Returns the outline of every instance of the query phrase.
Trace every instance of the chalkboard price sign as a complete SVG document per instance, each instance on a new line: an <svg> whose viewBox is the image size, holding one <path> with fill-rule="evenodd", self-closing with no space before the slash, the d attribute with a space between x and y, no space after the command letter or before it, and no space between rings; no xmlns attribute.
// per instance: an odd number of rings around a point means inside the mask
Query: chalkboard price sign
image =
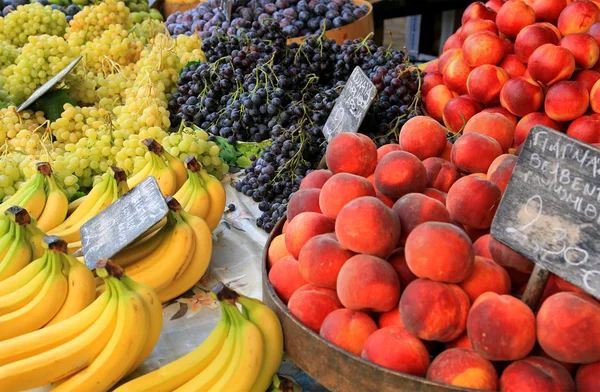
<svg viewBox="0 0 600 392"><path fill-rule="evenodd" d="M88 267L93 270L100 259L109 258L128 245L161 220L168 213L168 208L155 177L148 177L96 216L84 224L80 229L83 256Z"/></svg>
<svg viewBox="0 0 600 392"><path fill-rule="evenodd" d="M600 299L600 150L546 127L536 125L528 135L492 224L491 236L533 261L539 266L555 274Z"/></svg>
<svg viewBox="0 0 600 392"><path fill-rule="evenodd" d="M219 3L219 7L225 16L227 21L227 22L231 22L232 8L232 4L233 0L219 0L218 5Z"/></svg>
<svg viewBox="0 0 600 392"><path fill-rule="evenodd" d="M328 141L337 134L343 132L357 132L373 101L377 92L376 88L369 78L359 67L356 66L337 100L332 111L329 116L323 129L323 132Z"/></svg>

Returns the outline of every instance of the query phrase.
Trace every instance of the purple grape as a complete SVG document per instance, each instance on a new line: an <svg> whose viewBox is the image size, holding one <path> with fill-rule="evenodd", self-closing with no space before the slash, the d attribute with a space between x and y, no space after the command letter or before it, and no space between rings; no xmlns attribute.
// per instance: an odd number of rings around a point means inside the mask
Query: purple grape
<svg viewBox="0 0 600 392"><path fill-rule="evenodd" d="M272 3L268 4L266 4L264 8L266 13L271 14L271 15L278 11L278 9L276 5Z"/></svg>
<svg viewBox="0 0 600 392"><path fill-rule="evenodd" d="M283 13L286 18L292 19L296 19L297 17L297 11L292 8L288 8L284 10L283 9Z"/></svg>
<svg viewBox="0 0 600 392"><path fill-rule="evenodd" d="M288 0L276 0L275 3L279 9L284 9L289 7L289 3Z"/></svg>

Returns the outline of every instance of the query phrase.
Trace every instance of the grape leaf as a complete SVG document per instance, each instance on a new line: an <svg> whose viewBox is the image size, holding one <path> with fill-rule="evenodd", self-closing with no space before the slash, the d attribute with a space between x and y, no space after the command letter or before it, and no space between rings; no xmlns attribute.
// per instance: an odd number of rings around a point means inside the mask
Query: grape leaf
<svg viewBox="0 0 600 392"><path fill-rule="evenodd" d="M0 101L0 109L3 109L8 107L12 105L12 103L8 102Z"/></svg>
<svg viewBox="0 0 600 392"><path fill-rule="evenodd" d="M77 191L79 192L75 192L70 199L69 202L72 202L82 197L86 196L87 195L83 192Z"/></svg>
<svg viewBox="0 0 600 392"><path fill-rule="evenodd" d="M45 118L51 121L55 121L56 119L60 118L63 111L63 107L65 103L69 103L75 106L77 103L70 98L65 90L54 90L48 92L41 97L32 105L32 109L44 112Z"/></svg>
<svg viewBox="0 0 600 392"><path fill-rule="evenodd" d="M230 166L242 168L249 167L252 163L249 157L253 155L257 157L260 156L266 147L271 145L272 141L268 139L262 142L239 142L233 145L227 142L226 138L216 136L216 141L221 149L219 156L222 160Z"/></svg>

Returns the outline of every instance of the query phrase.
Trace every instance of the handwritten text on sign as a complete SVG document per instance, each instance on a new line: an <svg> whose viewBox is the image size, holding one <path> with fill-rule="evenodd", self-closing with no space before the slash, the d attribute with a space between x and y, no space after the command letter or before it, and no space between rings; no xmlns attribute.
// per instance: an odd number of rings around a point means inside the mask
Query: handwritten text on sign
<svg viewBox="0 0 600 392"><path fill-rule="evenodd" d="M541 266L600 299L600 150L546 127L536 126L529 133L493 222L491 233L493 237L532 260Z"/></svg>
<svg viewBox="0 0 600 392"><path fill-rule="evenodd" d="M328 141L337 134L343 132L357 132L369 109L377 91L375 86L359 67L356 66L337 100L331 113L328 118L323 130L324 135Z"/></svg>
<svg viewBox="0 0 600 392"><path fill-rule="evenodd" d="M103 258L110 258L137 238L161 220L168 213L168 208L161 191L154 177L148 177L96 216L84 224L80 230L83 253L86 264L90 269L94 269L98 261Z"/></svg>

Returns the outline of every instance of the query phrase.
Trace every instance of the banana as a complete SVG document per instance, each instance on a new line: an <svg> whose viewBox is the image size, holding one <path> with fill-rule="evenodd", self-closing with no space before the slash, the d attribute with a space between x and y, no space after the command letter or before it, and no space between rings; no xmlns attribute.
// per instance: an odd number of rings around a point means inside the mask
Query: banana
<svg viewBox="0 0 600 392"><path fill-rule="evenodd" d="M142 259L155 252L158 247L163 243L169 234L169 230L164 228L164 227L148 235L144 235L142 240L131 244L117 253L111 260L122 267L124 267Z"/></svg>
<svg viewBox="0 0 600 392"><path fill-rule="evenodd" d="M76 373L53 388L55 392L75 391L98 392L107 391L123 377L135 362L144 346L144 342L147 336L150 318L143 301L136 292L131 291L116 278L107 279L114 280L114 285L118 292L119 302L116 325L112 335L105 347L89 366Z"/></svg>
<svg viewBox="0 0 600 392"><path fill-rule="evenodd" d="M70 255L62 254L63 264L68 270L67 274L68 278L68 291L67 296L62 306L58 312L46 325L46 327L56 324L71 317L83 310L93 302L96 296L96 287L94 275L86 266Z"/></svg>
<svg viewBox="0 0 600 392"><path fill-rule="evenodd" d="M112 287L112 283L108 282L110 300L96 321L80 334L62 344L41 353L4 365L0 367L0 391L22 391L49 384L69 376L90 365L105 347L108 341L112 338L117 320L118 301L119 297ZM62 324L57 324L51 328L58 328Z"/></svg>
<svg viewBox="0 0 600 392"><path fill-rule="evenodd" d="M10 293L0 297L0 316L10 313L19 309L26 305L27 303L31 302L40 291L44 285L49 276L50 271L46 268L44 269L21 287ZM46 261L49 258L45 257Z"/></svg>
<svg viewBox="0 0 600 392"><path fill-rule="evenodd" d="M152 138L149 138L142 141L142 142L149 150L151 152L149 161L147 163L141 171L127 180L128 185L131 189L138 184L148 176L154 176L158 183L163 195L173 195L177 189L177 180L175 172L168 166L160 155L165 151L162 146Z"/></svg>
<svg viewBox="0 0 600 392"><path fill-rule="evenodd" d="M104 173L102 176L102 180L97 183L90 191L83 202L71 213L63 223L52 230L55 231L65 230L78 223L87 215L89 211L93 209L99 199L105 195L111 182L111 177L109 173Z"/></svg>
<svg viewBox="0 0 600 392"><path fill-rule="evenodd" d="M223 375L234 356L234 351L239 338L237 328L239 327L237 319L233 318L232 305L222 302L221 307L226 314L230 321L231 325L227 333L227 337L222 347L212 361L199 373L179 387L173 390L176 392L207 392L212 386L216 384Z"/></svg>
<svg viewBox="0 0 600 392"><path fill-rule="evenodd" d="M111 297L111 291L106 291L89 306L77 314L61 322L51 326L47 326L39 330L0 342L0 366L27 358L47 351L61 345L74 339L93 325L107 306Z"/></svg>
<svg viewBox="0 0 600 392"><path fill-rule="evenodd" d="M27 241L24 226L29 223L29 216L25 210L17 207L18 208L12 208L7 211L9 214L11 220L15 218L15 235L13 241L4 257L0 261L0 282L14 275L30 263L32 259L32 251L31 247ZM12 214L13 210L16 214Z"/></svg>
<svg viewBox="0 0 600 392"><path fill-rule="evenodd" d="M185 222L191 227L194 233L195 249L190 262L186 269L172 282L166 287L158 292L161 302L166 302L180 295L188 290L192 287L202 278L208 267L212 253L212 237L210 229L203 219L189 214L184 211L179 211Z"/></svg>
<svg viewBox="0 0 600 392"><path fill-rule="evenodd" d="M184 183L186 182L188 175L187 171L186 166L181 160L173 156L169 153L163 148L161 155L167 160L168 167L174 172L176 179L176 187L175 191L181 188Z"/></svg>
<svg viewBox="0 0 600 392"><path fill-rule="evenodd" d="M46 264L47 259L43 256L35 260L29 264L24 268L14 275L7 279L0 282L0 297L11 293L28 283L32 279L39 273L43 270Z"/></svg>
<svg viewBox="0 0 600 392"><path fill-rule="evenodd" d="M154 161L151 159L149 159L142 169L134 175L128 178L127 182L129 187L133 188L146 178L151 175L154 169ZM151 152L151 157L153 155Z"/></svg>
<svg viewBox="0 0 600 392"><path fill-rule="evenodd" d="M186 211L194 215L205 219L210 210L211 204L210 195L203 186L204 181L200 177L199 171L201 170L201 167L197 160L192 156L185 159L188 169L188 178L183 187L173 196L179 201Z"/></svg>
<svg viewBox="0 0 600 392"><path fill-rule="evenodd" d="M69 216L85 201L88 196L89 195L85 195L73 201L68 204L67 216Z"/></svg>
<svg viewBox="0 0 600 392"><path fill-rule="evenodd" d="M222 184L214 177L210 175L203 169L199 171L201 178L204 180L205 188L210 196L211 203L209 211L205 219L212 232L217 227L224 213L226 202L226 195Z"/></svg>
<svg viewBox="0 0 600 392"><path fill-rule="evenodd" d="M47 231L57 226L65 220L68 210L68 200L67 195L62 185L57 182L49 163L45 162L37 164L37 169L45 178L45 183L46 201L42 211L39 217L36 217L37 221L37 225L42 231Z"/></svg>
<svg viewBox="0 0 600 392"><path fill-rule="evenodd" d="M179 387L194 377L202 372L224 351L224 344L228 336L231 326L231 321L228 313L222 310L222 317L214 329L204 342L191 352L180 358L152 372L146 374L127 383L120 386L113 392L169 392Z"/></svg>
<svg viewBox="0 0 600 392"><path fill-rule="evenodd" d="M44 208L46 202L46 198L44 175L38 171L26 182L22 186L16 193L3 203L0 206L0 212L4 212L9 208L16 205L26 209L36 220L40 216Z"/></svg>
<svg viewBox="0 0 600 392"><path fill-rule="evenodd" d="M260 301L255 299L239 295L236 301L241 304L248 319L258 327L263 337L264 343L264 355L263 362L256 380L248 392L262 392L266 391L272 382L273 377L276 373L280 366L283 354L283 334L281 324L275 313Z"/></svg>
<svg viewBox="0 0 600 392"><path fill-rule="evenodd" d="M46 235L46 233L39 229L34 219L32 217L32 222L26 226L26 238L32 250L32 257L34 260L42 257L45 252L43 244L43 239Z"/></svg>
<svg viewBox="0 0 600 392"><path fill-rule="evenodd" d="M16 235L16 231L18 230L18 224L11 219L7 218L5 219L9 220L9 227L7 231L0 238L0 260L4 259L4 258L10 249L11 245L13 242Z"/></svg>

